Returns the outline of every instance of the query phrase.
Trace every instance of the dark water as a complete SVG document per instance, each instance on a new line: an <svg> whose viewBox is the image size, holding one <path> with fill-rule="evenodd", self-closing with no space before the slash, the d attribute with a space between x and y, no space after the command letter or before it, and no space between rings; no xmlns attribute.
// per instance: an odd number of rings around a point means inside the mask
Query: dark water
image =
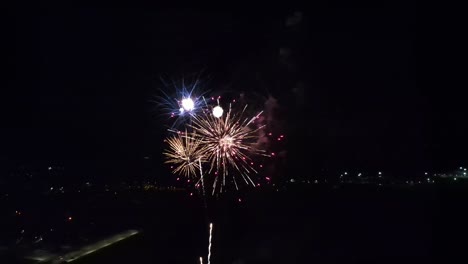
<svg viewBox="0 0 468 264"><path fill-rule="evenodd" d="M68 243L74 246L86 243L76 238L81 236L93 241L112 233L132 228L142 230L142 234L84 258L78 263L198 263L200 255L206 260L208 241L208 222L214 222L212 245L212 263L394 263L398 262L425 263L450 263L459 256L463 257L466 246L466 225L468 218L463 215L468 203L468 194L463 186L438 186L404 187L350 186L337 188L321 186L302 188L291 188L282 192L258 191L242 195L242 202L238 202L238 196L209 199L205 210L202 199L190 196L186 193L132 193L113 195L95 195L65 196L42 202L36 201L34 207L24 208L25 214L33 214L35 218L30 218L29 229L56 224L59 235L51 243ZM66 215L73 215L73 224L62 220ZM13 250L18 258L28 250Z"/></svg>

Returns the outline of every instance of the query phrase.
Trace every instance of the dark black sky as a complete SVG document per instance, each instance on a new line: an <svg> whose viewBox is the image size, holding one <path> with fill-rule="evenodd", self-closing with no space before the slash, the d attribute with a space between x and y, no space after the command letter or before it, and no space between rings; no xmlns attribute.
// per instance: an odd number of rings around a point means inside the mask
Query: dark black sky
<svg viewBox="0 0 468 264"><path fill-rule="evenodd" d="M141 9L66 9L38 8L34 10L9 9L9 38L13 46L8 52L9 75L2 95L3 109L1 158L5 164L28 162L81 162L124 166L126 171L131 171L145 155L158 155L164 128L151 112L155 107L148 102L160 86L159 75L175 79L203 72L212 86L249 89L268 90L278 99L287 117L285 130L289 133L288 157L291 166L307 161L318 169L322 167L415 168L457 166L466 160L466 119L460 99L437 93L421 85L416 73L418 67L414 9L408 4L367 8L324 6L298 10L304 15L299 26L285 27L285 21L296 9L280 7L271 10L256 8L210 10L145 8ZM290 72L280 61L279 48L288 48L293 52L288 61L296 67ZM299 81L304 86L304 105L298 104L292 92Z"/></svg>

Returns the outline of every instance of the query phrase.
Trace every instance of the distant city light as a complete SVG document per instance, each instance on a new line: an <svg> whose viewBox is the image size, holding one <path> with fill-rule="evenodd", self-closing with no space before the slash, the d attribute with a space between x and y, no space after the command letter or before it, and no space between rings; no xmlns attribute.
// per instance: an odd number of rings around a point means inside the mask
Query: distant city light
<svg viewBox="0 0 468 264"><path fill-rule="evenodd" d="M462 168L464 167L460 167L460 170L464 169Z"/></svg>
<svg viewBox="0 0 468 264"><path fill-rule="evenodd" d="M454 181L458 180L456 179L458 178L454 177Z"/></svg>

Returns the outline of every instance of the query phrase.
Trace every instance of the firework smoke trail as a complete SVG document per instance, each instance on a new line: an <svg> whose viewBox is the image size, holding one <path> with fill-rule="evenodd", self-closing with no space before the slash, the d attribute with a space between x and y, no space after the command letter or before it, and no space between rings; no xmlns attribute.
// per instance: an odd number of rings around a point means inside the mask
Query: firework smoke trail
<svg viewBox="0 0 468 264"><path fill-rule="evenodd" d="M221 172L222 177L219 181L220 192L226 184L226 177L229 176L229 169L232 168L239 172L246 183L256 186L248 174L258 172L253 168L250 155L254 154L258 154L266 156L265 152L256 148L255 144L257 137L257 132L265 126L250 128L251 124L263 113L261 112L249 119L243 117L247 104L240 113L233 113L231 106L230 104L226 116L217 118L205 111L201 114L193 117L193 123L188 127L191 127L200 141L200 152L210 165L209 173L215 171L215 177L213 185L213 194L218 184L218 173ZM237 183L234 178L235 188L238 189Z"/></svg>
<svg viewBox="0 0 468 264"><path fill-rule="evenodd" d="M207 258L208 264L210 264L211 254L211 247L212 233L213 223L210 223L210 227L209 240L208 252L208 256Z"/></svg>
<svg viewBox="0 0 468 264"><path fill-rule="evenodd" d="M198 181L201 181L202 188L203 192L203 196L205 196L204 178L202 170L202 167L201 158L198 159L199 164L200 174L200 180Z"/></svg>
<svg viewBox="0 0 468 264"><path fill-rule="evenodd" d="M177 134L177 136L173 136L169 137L166 141L169 145L169 149L162 153L167 157L166 164L172 164L173 168L173 173L182 175L186 177L196 177L196 172L199 167L201 171L201 163L203 158L200 151L200 139L199 141L193 133L190 137L186 131L183 135Z"/></svg>
<svg viewBox="0 0 468 264"><path fill-rule="evenodd" d="M204 180L204 176L202 171L202 167L201 158L199 158L199 162L200 174L200 178L199 182L201 181L202 188L202 192L203 196L205 210L207 210L207 204L205 192ZM198 186L199 183L197 182L196 186Z"/></svg>

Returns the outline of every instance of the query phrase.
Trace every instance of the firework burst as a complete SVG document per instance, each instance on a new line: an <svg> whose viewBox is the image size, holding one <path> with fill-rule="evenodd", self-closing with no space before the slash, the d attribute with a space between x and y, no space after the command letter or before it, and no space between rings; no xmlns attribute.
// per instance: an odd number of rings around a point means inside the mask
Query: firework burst
<svg viewBox="0 0 468 264"><path fill-rule="evenodd" d="M255 185L249 175L257 172L252 165L251 155L256 154L267 156L264 151L257 148L256 144L258 136L257 133L264 126L253 127L253 123L258 119L262 112L251 118L244 118L244 113L247 105L237 114L233 112L230 104L228 112L223 116L219 115L211 114L211 111L206 111L199 115L193 118L193 122L190 126L196 134L194 139L199 140L199 148L200 155L204 157L209 165L209 169L208 174L214 172L213 193L219 184L221 193L226 183L226 179L231 169L235 170L247 184ZM231 178L238 190L238 185L234 173Z"/></svg>
<svg viewBox="0 0 468 264"><path fill-rule="evenodd" d="M154 102L158 104L160 109L164 111L161 113L172 121L171 129L176 129L185 123L190 121L193 116L198 114L202 110L203 102L204 104L202 97L207 91L202 90L199 77L189 83L184 79L178 84L171 84L174 88L173 92L168 93L161 89L160 92L160 96L156 96ZM166 83L165 83L165 86L172 86Z"/></svg>
<svg viewBox="0 0 468 264"><path fill-rule="evenodd" d="M170 136L166 141L170 147L163 153L166 157L165 163L170 164L174 174L178 174L189 178L193 178L197 176L197 172L200 168L200 164L205 161L202 155L200 142L201 142L199 138L193 133L189 135L187 132L180 132L176 135Z"/></svg>

